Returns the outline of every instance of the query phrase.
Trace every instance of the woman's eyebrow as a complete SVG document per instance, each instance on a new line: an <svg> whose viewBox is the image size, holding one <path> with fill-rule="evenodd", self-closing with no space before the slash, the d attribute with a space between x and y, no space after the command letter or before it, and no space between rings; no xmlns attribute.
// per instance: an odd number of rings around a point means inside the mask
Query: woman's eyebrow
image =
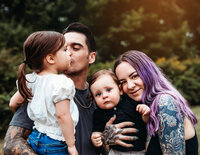
<svg viewBox="0 0 200 155"><path fill-rule="evenodd" d="M130 77L134 74L138 72L135 71L131 73L130 72L129 77ZM118 79L119 83L120 82L124 80L126 79Z"/></svg>
<svg viewBox="0 0 200 155"><path fill-rule="evenodd" d="M129 77L130 77L137 72L135 71L133 72L130 74L129 73Z"/></svg>

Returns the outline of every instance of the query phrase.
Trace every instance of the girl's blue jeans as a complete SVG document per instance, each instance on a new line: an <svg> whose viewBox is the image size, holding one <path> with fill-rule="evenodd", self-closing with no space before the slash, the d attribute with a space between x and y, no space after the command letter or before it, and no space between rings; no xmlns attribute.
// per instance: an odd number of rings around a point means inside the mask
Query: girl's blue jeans
<svg viewBox="0 0 200 155"><path fill-rule="evenodd" d="M28 142L34 151L39 154L44 155L42 154L49 155L47 154L54 155L69 155L68 151L68 147L66 143L62 141L55 140L51 138L45 134L41 133L35 129L34 129L30 135L29 134Z"/></svg>

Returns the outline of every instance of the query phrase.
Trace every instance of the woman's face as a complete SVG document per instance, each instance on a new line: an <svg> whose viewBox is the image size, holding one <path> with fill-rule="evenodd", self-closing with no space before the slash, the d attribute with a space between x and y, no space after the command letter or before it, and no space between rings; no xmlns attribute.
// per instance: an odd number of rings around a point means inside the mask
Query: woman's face
<svg viewBox="0 0 200 155"><path fill-rule="evenodd" d="M116 74L118 78L123 90L129 97L138 102L142 100L142 96L144 91L144 84L142 80L136 71L130 64L126 62L123 62L119 64L116 69Z"/></svg>

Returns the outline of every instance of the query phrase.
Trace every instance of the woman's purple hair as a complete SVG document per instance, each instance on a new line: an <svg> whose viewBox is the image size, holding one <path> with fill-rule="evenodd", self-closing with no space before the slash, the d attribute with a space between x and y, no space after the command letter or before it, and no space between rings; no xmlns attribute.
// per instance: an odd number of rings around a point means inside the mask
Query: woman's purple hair
<svg viewBox="0 0 200 155"><path fill-rule="evenodd" d="M158 130L159 126L159 122L157 117L159 97L163 94L168 94L172 96L175 100L178 105L179 110L179 114L182 114L192 120L193 125L197 124L197 119L191 110L188 105L188 103L180 93L174 87L170 82L164 75L160 69L155 64L150 57L148 57L145 53L138 51L132 50L124 53L120 56L119 56L114 65L114 72L116 71L116 67L121 63L123 62L127 62L136 70L138 74L141 78L144 84L144 91L142 97L142 102L150 107L151 111L150 116L150 121L149 121L147 126L148 130L149 133L154 135L156 130Z"/></svg>

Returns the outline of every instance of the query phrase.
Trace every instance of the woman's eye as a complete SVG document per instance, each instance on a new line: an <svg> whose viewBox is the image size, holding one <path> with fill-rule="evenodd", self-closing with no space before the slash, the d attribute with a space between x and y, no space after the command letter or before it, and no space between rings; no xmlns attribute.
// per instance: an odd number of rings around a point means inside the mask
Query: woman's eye
<svg viewBox="0 0 200 155"><path fill-rule="evenodd" d="M123 85L127 82L125 81L120 81L119 84L121 85Z"/></svg>
<svg viewBox="0 0 200 155"><path fill-rule="evenodd" d="M132 76L132 79L136 79L138 76L138 74L136 74Z"/></svg>

